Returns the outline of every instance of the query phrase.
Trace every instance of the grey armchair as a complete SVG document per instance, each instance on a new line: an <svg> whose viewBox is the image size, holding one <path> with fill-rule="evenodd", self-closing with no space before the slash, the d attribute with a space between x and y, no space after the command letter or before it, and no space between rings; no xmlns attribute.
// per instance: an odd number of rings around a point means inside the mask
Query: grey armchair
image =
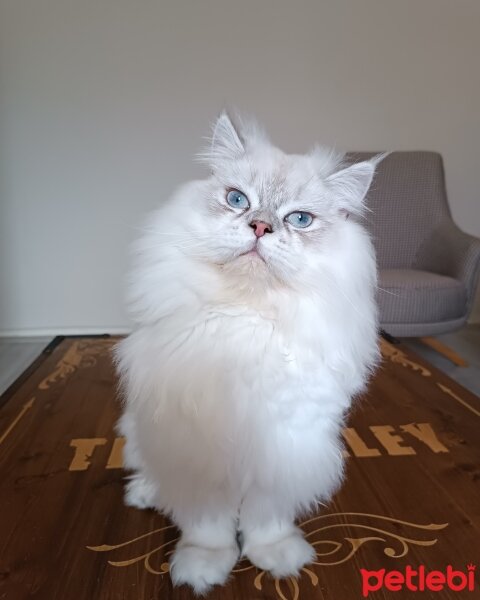
<svg viewBox="0 0 480 600"><path fill-rule="evenodd" d="M373 236L378 258L380 287L378 296L381 326L388 334L400 337L424 337L459 329L466 321L472 309L480 267L480 240L464 233L453 222L447 201L442 156L435 152L412 151L408 152L392 152L380 165L366 204L371 210L366 217L369 228ZM363 160L373 153L356 153L349 156L354 161Z"/></svg>

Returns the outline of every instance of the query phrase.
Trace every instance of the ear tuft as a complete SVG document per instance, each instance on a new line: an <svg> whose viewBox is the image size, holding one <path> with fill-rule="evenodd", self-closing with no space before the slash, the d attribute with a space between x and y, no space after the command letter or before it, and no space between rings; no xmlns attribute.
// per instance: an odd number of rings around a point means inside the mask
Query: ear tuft
<svg viewBox="0 0 480 600"><path fill-rule="evenodd" d="M212 130L212 135L208 139L208 146L204 151L197 154L197 158L200 162L207 163L214 171L218 168L223 167L223 162L236 160L244 156L245 153L254 151L259 148L263 149L272 147L265 132L253 118L246 118L235 111L233 120L227 112L223 111L213 125Z"/></svg>
<svg viewBox="0 0 480 600"><path fill-rule="evenodd" d="M210 155L212 161L218 160L233 159L237 158L243 154L245 150L244 145L237 130L233 124L231 119L225 110L223 111L214 124L211 142Z"/></svg>
<svg viewBox="0 0 480 600"><path fill-rule="evenodd" d="M372 182L376 167L388 153L384 153L376 156L369 160L354 164L339 171L329 176L326 181L327 184L341 213L351 213L362 214L366 208L363 202Z"/></svg>

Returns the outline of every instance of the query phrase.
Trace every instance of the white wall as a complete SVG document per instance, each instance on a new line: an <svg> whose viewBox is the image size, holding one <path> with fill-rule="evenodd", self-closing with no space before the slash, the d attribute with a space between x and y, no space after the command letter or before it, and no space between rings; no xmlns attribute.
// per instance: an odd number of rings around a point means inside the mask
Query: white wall
<svg viewBox="0 0 480 600"><path fill-rule="evenodd" d="M310 0L190 0L0 0L0 283L0 333L121 331L129 326L122 306L122 277L126 262L126 249L143 214L163 199L178 183L202 172L191 160L216 113L226 104L254 114L265 123L275 142L290 151L306 150L316 139L346 149L435 149L444 155L451 206L457 223L467 231L480 236L479 164L480 116L480 3L476 0Z"/></svg>

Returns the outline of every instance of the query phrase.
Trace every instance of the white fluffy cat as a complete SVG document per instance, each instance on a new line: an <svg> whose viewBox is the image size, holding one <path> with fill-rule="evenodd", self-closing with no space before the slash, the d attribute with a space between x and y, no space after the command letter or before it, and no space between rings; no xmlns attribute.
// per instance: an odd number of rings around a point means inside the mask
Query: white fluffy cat
<svg viewBox="0 0 480 600"><path fill-rule="evenodd" d="M240 555L278 577L295 574L316 555L294 523L296 517L330 498L342 479L341 425L353 395L362 390L377 359L376 265L371 240L357 219L379 158L346 167L340 155L318 148L306 155L288 155L271 145L257 125L243 123L237 128L224 112L216 122L210 148L204 156L212 172L207 179L186 184L152 216L147 232L136 247L136 265L130 280L130 309L137 327L117 348L117 360L126 402L118 430L126 437L125 466L134 471L126 490L126 503L140 508L154 507L170 516L182 532L170 565L174 584L189 583L197 593L205 593L211 585L224 583Z"/></svg>

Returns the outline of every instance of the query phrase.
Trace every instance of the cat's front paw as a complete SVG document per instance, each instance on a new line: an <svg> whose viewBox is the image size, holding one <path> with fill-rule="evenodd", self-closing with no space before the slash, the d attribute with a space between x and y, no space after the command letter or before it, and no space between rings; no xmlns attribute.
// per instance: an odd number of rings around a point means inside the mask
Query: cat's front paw
<svg viewBox="0 0 480 600"><path fill-rule="evenodd" d="M214 548L209 548L191 545L184 545L180 542L175 551L170 566L170 573L174 585L189 584L197 595L205 595L213 585L224 584L237 561L239 552L238 547Z"/></svg>
<svg viewBox="0 0 480 600"><path fill-rule="evenodd" d="M246 555L253 564L261 569L268 571L275 577L279 578L297 575L300 570L303 566L312 562L316 555L314 548L305 540L299 531L294 531L287 536L275 542L263 545L257 544L251 547L246 551Z"/></svg>

